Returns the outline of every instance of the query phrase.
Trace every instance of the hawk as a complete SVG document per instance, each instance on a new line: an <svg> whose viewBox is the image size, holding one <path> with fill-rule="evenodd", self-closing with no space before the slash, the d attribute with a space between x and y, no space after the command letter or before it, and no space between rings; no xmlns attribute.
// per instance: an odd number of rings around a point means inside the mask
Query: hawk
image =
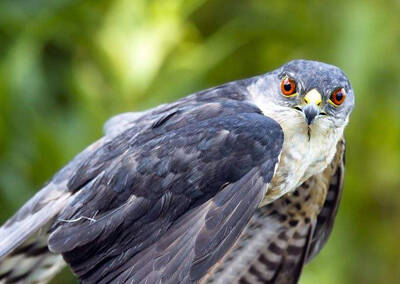
<svg viewBox="0 0 400 284"><path fill-rule="evenodd" d="M144 112L120 114L105 123L105 135L78 155L58 173L10 219L0 229L0 282L7 283L18 282L31 283L46 282L66 263L82 283L297 283L303 265L319 252L329 236L337 210L343 183L344 167L344 142L343 133L354 105L353 89L346 75L337 67L319 62L296 59L269 73L233 82L195 93L171 103L162 105Z"/></svg>

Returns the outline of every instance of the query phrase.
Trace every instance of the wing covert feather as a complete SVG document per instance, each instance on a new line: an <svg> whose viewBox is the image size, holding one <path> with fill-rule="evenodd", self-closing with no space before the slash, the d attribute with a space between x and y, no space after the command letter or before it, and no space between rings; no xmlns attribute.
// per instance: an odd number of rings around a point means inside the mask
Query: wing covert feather
<svg viewBox="0 0 400 284"><path fill-rule="evenodd" d="M140 260L136 256L159 245L159 240L170 234L176 234L176 223L190 224L190 211L203 221L182 233L182 243L177 242L179 249L173 259L191 260L190 270L178 269L182 275L190 275L189 281L197 280L231 247L258 205L274 172L282 146L283 132L277 123L261 114L253 106L229 102L225 104L204 104L188 111L172 111L160 117L161 121L138 133L135 126L116 136L105 149L100 150L83 163L69 183L70 190L80 189L66 208L61 213L50 231L49 246L51 251L63 254L65 260L82 281L94 282L124 275L128 271L136 272L138 264L129 262L132 266L126 267L129 259ZM158 269L170 278L171 265ZM143 256L153 264L153 253ZM144 275L155 277L155 271ZM139 277L141 270L133 277Z"/></svg>

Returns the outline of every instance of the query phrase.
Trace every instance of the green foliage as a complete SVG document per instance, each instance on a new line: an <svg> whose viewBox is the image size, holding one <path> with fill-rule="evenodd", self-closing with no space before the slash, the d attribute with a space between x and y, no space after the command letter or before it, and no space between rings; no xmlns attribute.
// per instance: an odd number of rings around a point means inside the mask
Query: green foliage
<svg viewBox="0 0 400 284"><path fill-rule="evenodd" d="M0 4L0 221L6 220L53 174L83 148L101 135L103 122L109 117L120 112L144 109L217 84L266 72L294 58L314 59L338 65L349 75L356 93L356 107L347 130L347 155L346 184L342 203L332 237L323 251L305 270L301 283L398 283L400 279L400 194L400 79L400 27L398 19L399 3L395 1L276 1L254 0L245 1L225 0L133 0L96 1L2 0ZM73 277L67 271L53 283L74 283Z"/></svg>

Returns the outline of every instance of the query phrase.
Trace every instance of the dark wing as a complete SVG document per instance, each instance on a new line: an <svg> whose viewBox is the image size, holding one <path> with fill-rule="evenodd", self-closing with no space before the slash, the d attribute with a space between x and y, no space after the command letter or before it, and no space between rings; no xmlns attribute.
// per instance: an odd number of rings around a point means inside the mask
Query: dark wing
<svg viewBox="0 0 400 284"><path fill-rule="evenodd" d="M338 142L336 157L324 172L311 178L304 183L294 192L283 197L264 207L257 209L256 213L240 237L236 245L224 258L214 271L204 279L204 283L297 283L303 267L305 263L315 256L325 243L330 233L337 210L343 185L344 162L344 140Z"/></svg>
<svg viewBox="0 0 400 284"><path fill-rule="evenodd" d="M185 109L171 109L151 125L137 125L124 131L112 139L83 163L78 168L68 184L69 192L76 192L73 199L58 217L51 230L49 245L51 251L62 254L75 273L83 281L91 282L124 281L128 279L136 283L144 275L143 281L152 281L159 278L176 283L177 278L185 283L198 280L233 244L258 205L274 172L283 141L283 134L279 124L262 115L254 106L242 102L225 101L216 103L204 103ZM187 265L177 265L181 260ZM176 261L164 261L172 258Z"/></svg>
<svg viewBox="0 0 400 284"><path fill-rule="evenodd" d="M78 175L87 182L93 179L99 173L99 169L107 166L109 161L121 154L126 148L126 143L124 146L123 132L128 130L131 135L136 137L145 130L164 121L179 110L183 112L211 102L225 102L229 105L227 113L233 114L235 109L233 105L245 100L246 88L248 84L243 80L226 84L196 93L169 104L164 104L143 112L135 112L118 115L110 119L104 126L105 136L85 149L53 177L51 181L24 205L16 214L0 227L0 262L15 249L37 233L41 228L46 227L65 206L76 192L81 189L70 180L76 176L76 170L84 165L89 166L89 161L96 167L84 172L89 176ZM214 105L207 114L215 115L217 109ZM247 106L247 112L254 112L256 108ZM121 135L115 144L113 140L117 135ZM71 191L70 185L75 186ZM96 160L101 157L102 161Z"/></svg>
<svg viewBox="0 0 400 284"><path fill-rule="evenodd" d="M137 135L144 129L161 124L171 116L177 110L184 111L205 103L213 101L245 101L246 84L239 81L236 83L228 84L197 93L173 103L163 105L141 113L128 113L111 119L105 126L105 136L82 152L65 167L41 190L24 205L17 213L0 228L0 281L24 281L28 279L40 281L50 277L56 270L50 267L50 261L55 264L60 263L52 260L56 256L49 252L47 247L48 229L61 210L74 198L76 193L90 181L96 177L97 169L107 167L107 161L119 155L118 146L110 141L127 129L131 129L130 133ZM76 175L77 169L100 156L104 159L94 163L97 167L85 172L88 176L79 175L85 182L79 187L70 187L77 184L71 181ZM35 272L43 265L47 268L40 273ZM15 266L16 260L20 260L19 264ZM117 149L110 149L111 144ZM100 151L106 155L99 155Z"/></svg>

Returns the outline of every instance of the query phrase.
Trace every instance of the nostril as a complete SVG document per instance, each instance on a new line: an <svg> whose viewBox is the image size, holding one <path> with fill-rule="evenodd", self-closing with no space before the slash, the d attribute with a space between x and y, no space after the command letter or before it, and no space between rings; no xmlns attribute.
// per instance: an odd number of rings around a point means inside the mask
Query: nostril
<svg viewBox="0 0 400 284"><path fill-rule="evenodd" d="M293 108L299 111L303 111L302 110L300 107L296 106Z"/></svg>

